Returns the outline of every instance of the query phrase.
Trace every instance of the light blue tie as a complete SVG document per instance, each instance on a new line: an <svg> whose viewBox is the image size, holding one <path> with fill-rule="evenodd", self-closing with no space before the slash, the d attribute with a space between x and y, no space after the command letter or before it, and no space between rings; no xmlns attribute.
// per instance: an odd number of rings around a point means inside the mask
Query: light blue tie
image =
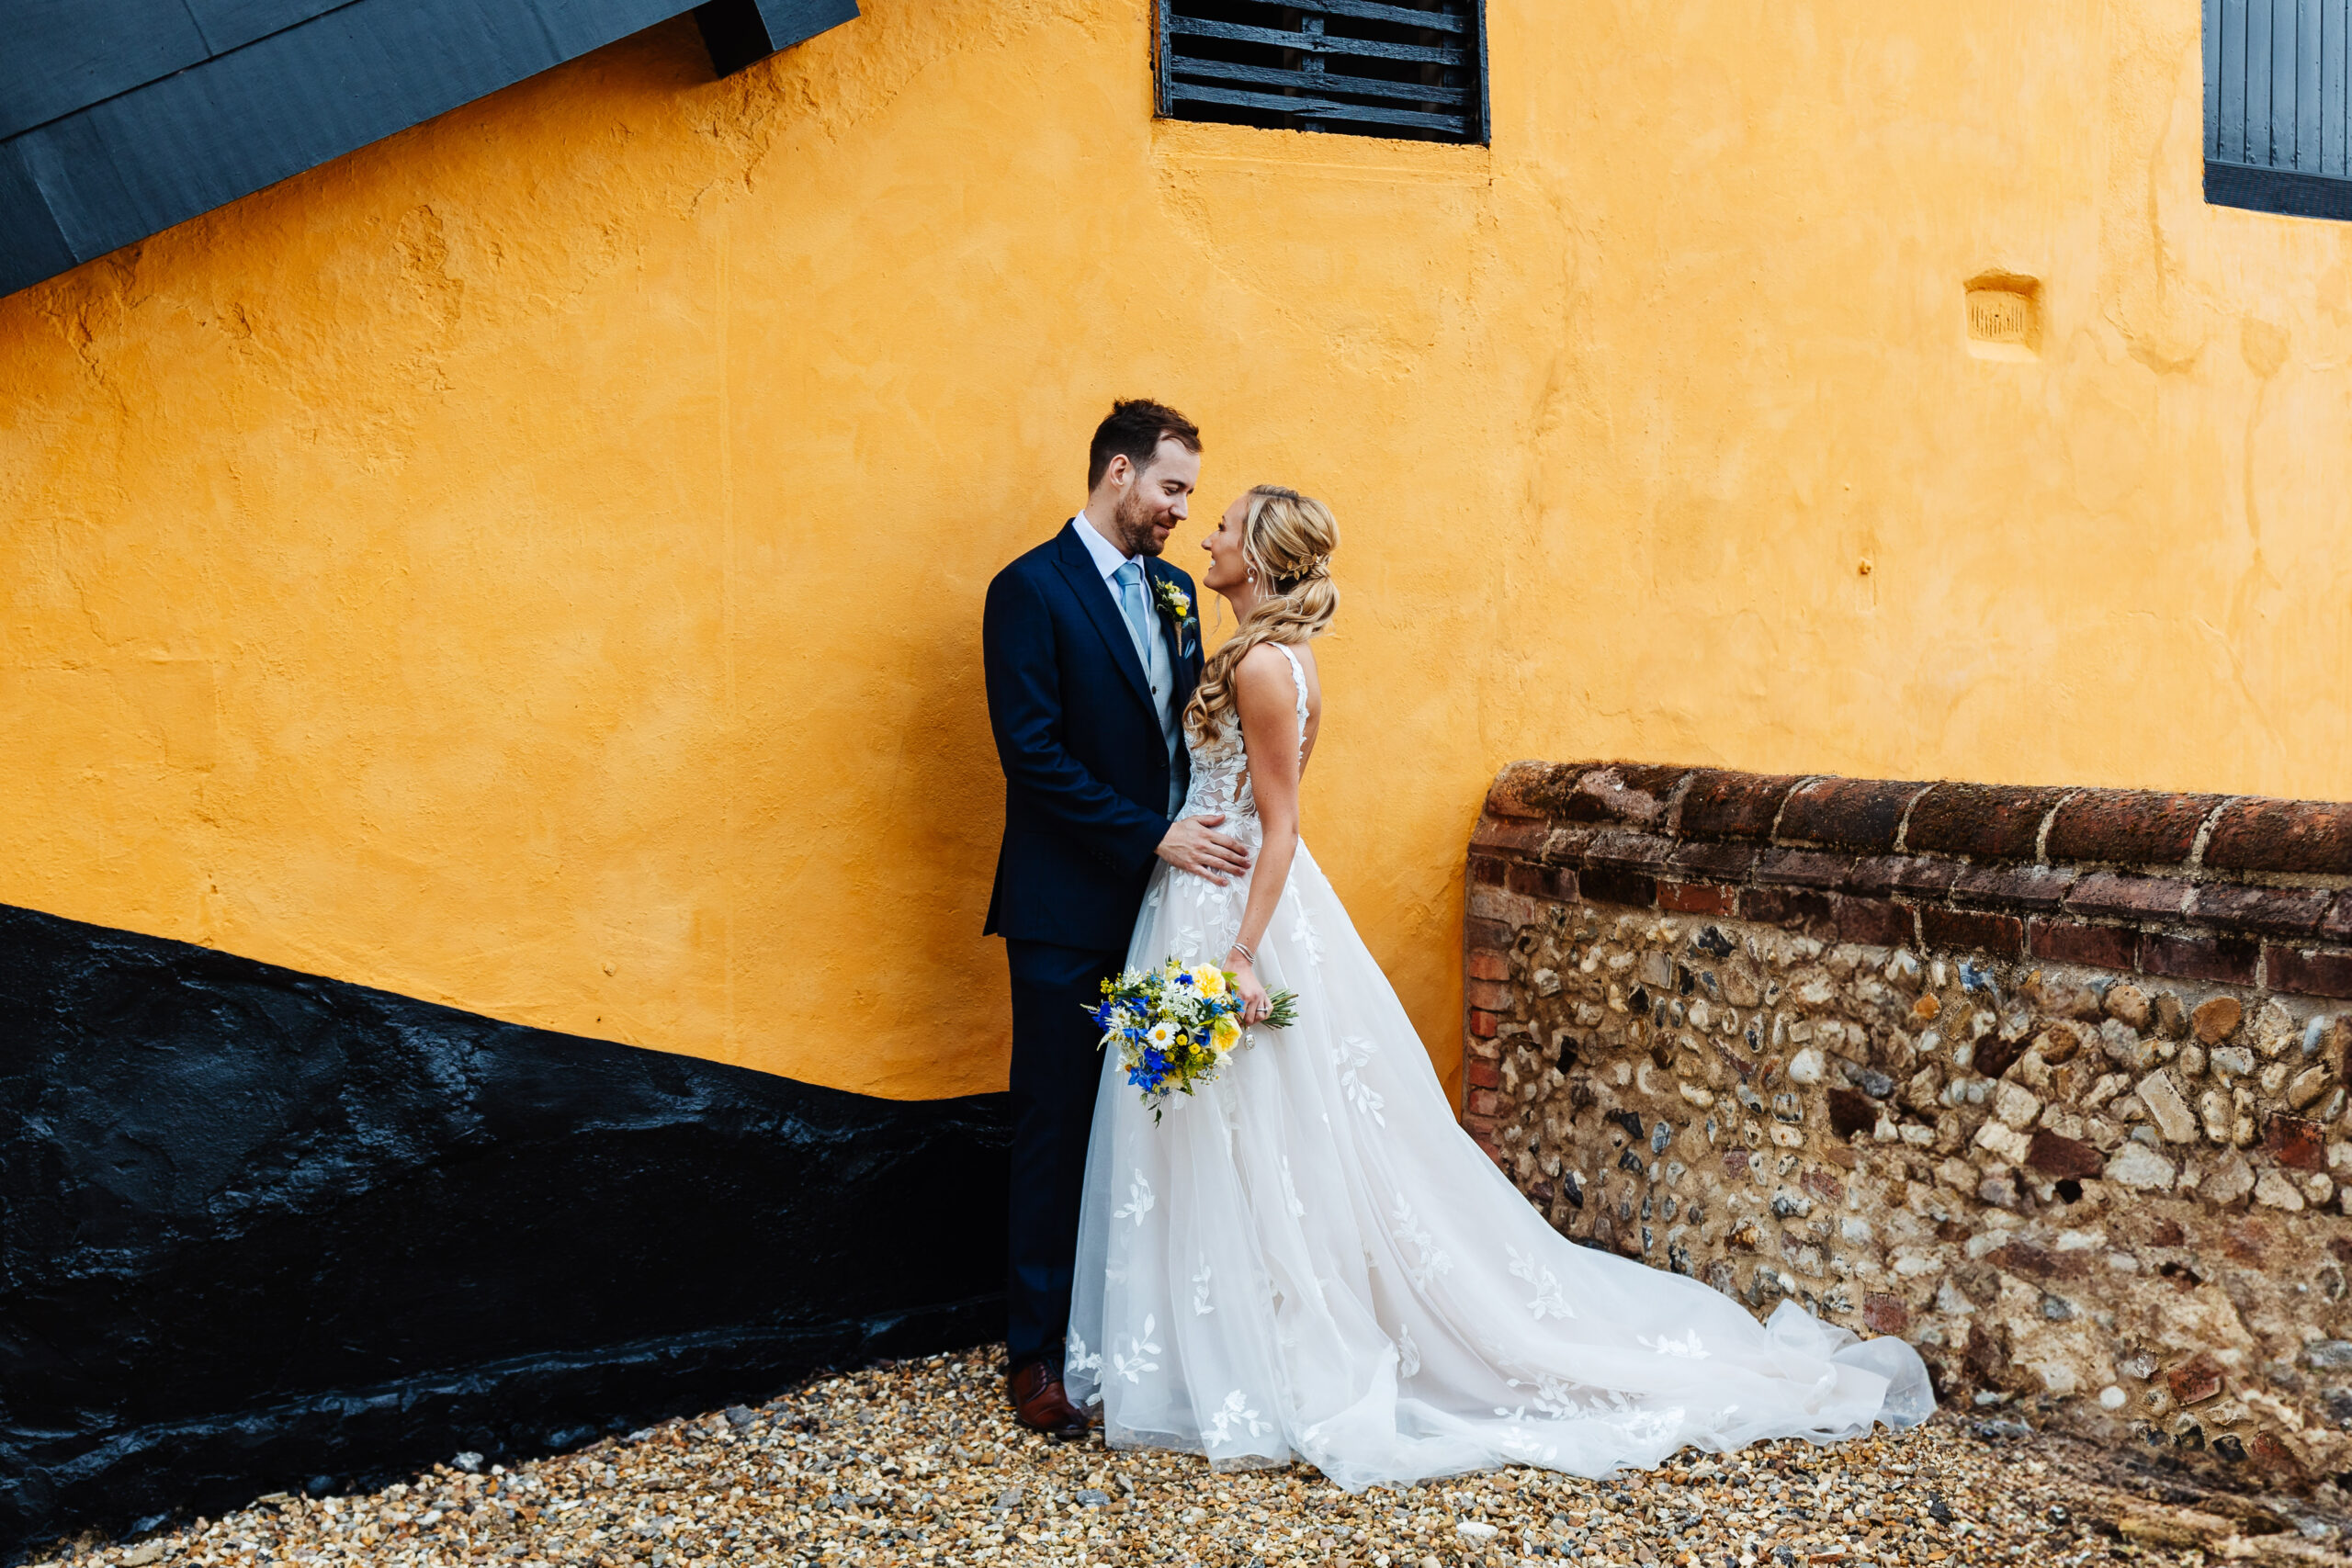
<svg viewBox="0 0 2352 1568"><path fill-rule="evenodd" d="M1172 817L1180 808L1183 796L1182 781L1173 765L1179 747L1179 729L1172 700L1174 668L1148 597L1141 563L1130 559L1114 572L1123 613L1135 644L1171 763L1169 811Z"/></svg>
<svg viewBox="0 0 2352 1568"><path fill-rule="evenodd" d="M1119 595L1124 615L1134 640L1138 659L1148 673L1151 662L1150 639L1155 630L1148 599L1143 584L1143 570L1138 562L1131 559L1121 565L1113 575L1119 585Z"/></svg>

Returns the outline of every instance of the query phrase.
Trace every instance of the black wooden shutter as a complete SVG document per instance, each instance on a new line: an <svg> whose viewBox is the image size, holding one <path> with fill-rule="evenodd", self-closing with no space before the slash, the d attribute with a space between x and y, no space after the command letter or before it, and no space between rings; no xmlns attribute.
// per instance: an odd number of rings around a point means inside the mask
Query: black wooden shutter
<svg viewBox="0 0 2352 1568"><path fill-rule="evenodd" d="M2352 217L2352 139L2347 136L2347 76L2352 76L2352 0L2203 0L2205 188L2210 202L2292 215L2346 219Z"/></svg>
<svg viewBox="0 0 2352 1568"><path fill-rule="evenodd" d="M1394 138L1476 142L1487 140L1483 0L1159 0L1157 78L1159 113L1165 117Z"/></svg>

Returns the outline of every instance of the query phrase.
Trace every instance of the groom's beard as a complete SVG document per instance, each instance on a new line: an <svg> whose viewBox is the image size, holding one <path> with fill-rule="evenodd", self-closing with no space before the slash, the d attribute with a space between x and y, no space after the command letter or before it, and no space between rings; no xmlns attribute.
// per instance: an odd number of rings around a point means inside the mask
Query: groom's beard
<svg viewBox="0 0 2352 1568"><path fill-rule="evenodd" d="M1114 510L1113 525L1121 547L1129 556L1159 557L1164 552L1165 539L1156 536L1154 525L1158 516L1150 502L1138 491L1132 491L1118 502Z"/></svg>

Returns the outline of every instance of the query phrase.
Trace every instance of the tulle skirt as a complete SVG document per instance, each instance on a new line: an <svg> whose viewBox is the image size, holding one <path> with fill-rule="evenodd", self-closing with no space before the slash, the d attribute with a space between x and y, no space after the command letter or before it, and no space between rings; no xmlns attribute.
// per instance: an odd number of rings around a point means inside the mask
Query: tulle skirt
<svg viewBox="0 0 2352 1568"><path fill-rule="evenodd" d="M1074 1401L1099 1404L1110 1444L1193 1450L1229 1469L1306 1460L1350 1491L1519 1462L1593 1476L1655 1464L1685 1445L1726 1451L1759 1438L1796 1436L1826 1441L1925 1419L1934 1398L1918 1354L1897 1338L1861 1340L1784 1302L1765 1324L1704 1283L1573 1244L1558 1235L1458 1126L1420 1041L1328 882L1303 844L1257 958L1267 988L1298 993L1298 1022L1279 1032L1261 1027L1195 1095L1170 1097L1158 1122L1113 1063L1105 1062L1090 1144L1065 1381ZM1221 959L1235 936L1248 892L1161 867L1152 882L1128 955L1130 967Z"/></svg>

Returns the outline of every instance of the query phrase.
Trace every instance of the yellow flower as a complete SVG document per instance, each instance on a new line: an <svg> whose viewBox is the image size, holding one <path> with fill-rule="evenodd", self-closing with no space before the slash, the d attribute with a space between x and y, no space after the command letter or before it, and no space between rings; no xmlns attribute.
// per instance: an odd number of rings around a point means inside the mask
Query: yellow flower
<svg viewBox="0 0 2352 1568"><path fill-rule="evenodd" d="M1217 1019L1213 1028L1213 1038L1216 1050L1220 1056L1229 1054L1239 1038L1241 1031L1237 1021L1229 1017Z"/></svg>
<svg viewBox="0 0 2352 1568"><path fill-rule="evenodd" d="M1195 987L1202 995L1212 998L1220 997L1226 993L1227 987L1224 973L1213 965L1203 964L1193 967L1191 974Z"/></svg>

